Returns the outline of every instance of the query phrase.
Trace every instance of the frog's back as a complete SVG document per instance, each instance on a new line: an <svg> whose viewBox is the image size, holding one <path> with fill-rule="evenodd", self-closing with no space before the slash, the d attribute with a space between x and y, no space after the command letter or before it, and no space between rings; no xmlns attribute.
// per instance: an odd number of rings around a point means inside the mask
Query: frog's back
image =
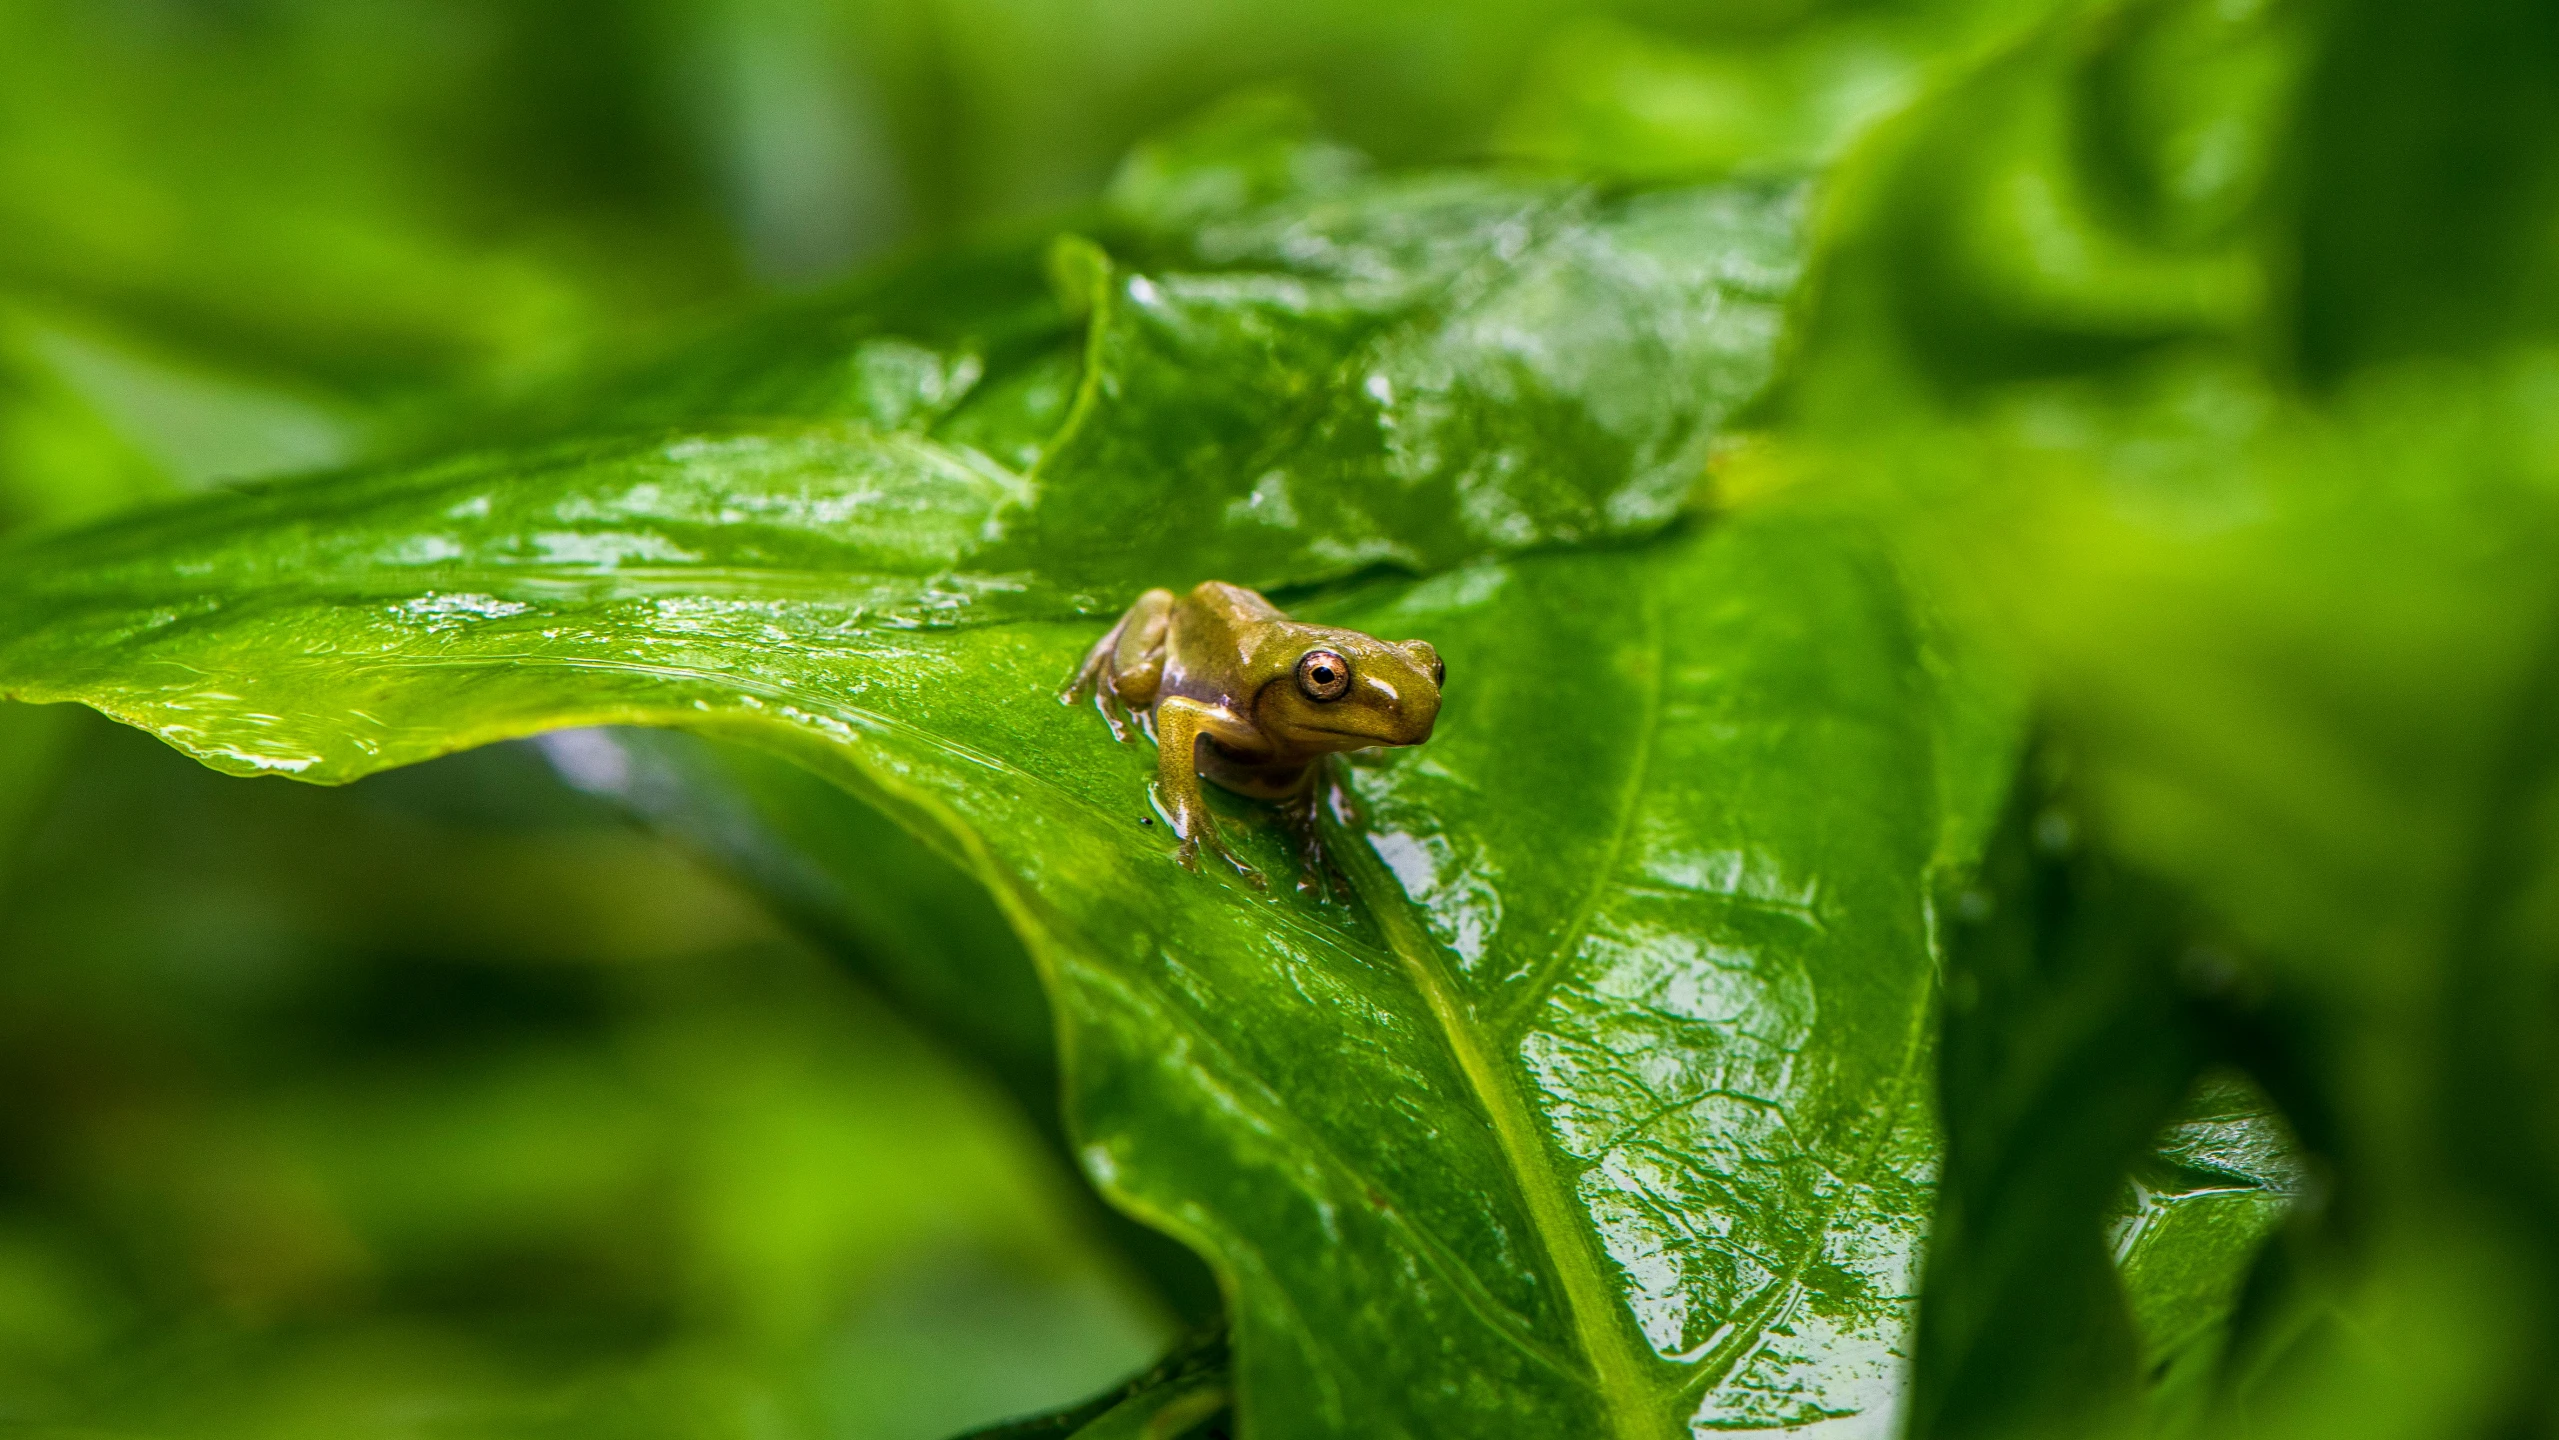
<svg viewBox="0 0 2559 1440"><path fill-rule="evenodd" d="M1296 662L1301 628L1254 590L1210 580L1183 595L1176 603L1169 641L1165 692L1236 709L1248 707L1259 689Z"/></svg>
<svg viewBox="0 0 2559 1440"><path fill-rule="evenodd" d="M1230 623L1284 620L1289 618L1257 592L1221 581L1210 580L1201 583L1185 597L1187 603L1211 612Z"/></svg>

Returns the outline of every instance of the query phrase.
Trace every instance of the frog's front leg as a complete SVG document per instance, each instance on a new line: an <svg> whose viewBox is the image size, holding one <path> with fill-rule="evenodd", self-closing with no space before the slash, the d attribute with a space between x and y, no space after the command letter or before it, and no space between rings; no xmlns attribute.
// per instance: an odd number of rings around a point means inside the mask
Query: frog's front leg
<svg viewBox="0 0 2559 1440"><path fill-rule="evenodd" d="M1091 695L1116 740L1126 743L1128 708L1144 709L1155 702L1163 671L1166 640L1175 596L1167 589L1145 591L1110 631L1089 650L1072 681L1059 697L1062 704L1072 705Z"/></svg>
<svg viewBox="0 0 2559 1440"><path fill-rule="evenodd" d="M1227 846L1204 799L1197 761L1197 745L1202 736L1218 737L1239 745L1252 744L1252 729L1226 711L1185 697L1173 696L1159 700L1153 713L1159 746L1159 793L1182 840L1176 856L1184 866L1198 870L1197 853L1203 847L1235 868L1241 877L1255 889L1268 888L1264 876Z"/></svg>

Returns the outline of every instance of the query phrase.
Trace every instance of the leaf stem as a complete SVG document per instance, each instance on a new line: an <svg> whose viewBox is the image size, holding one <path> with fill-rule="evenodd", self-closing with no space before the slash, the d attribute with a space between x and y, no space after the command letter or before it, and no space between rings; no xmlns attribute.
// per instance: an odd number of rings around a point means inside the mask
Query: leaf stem
<svg viewBox="0 0 2559 1440"><path fill-rule="evenodd" d="M1514 1071L1487 1051L1471 1006L1456 993L1437 942L1422 928L1411 901L1361 834L1349 829L1345 790L1328 775L1332 794L1318 808L1328 851L1341 867L1437 1023L1445 1043L1491 1124L1540 1244L1560 1283L1576 1337L1617 1440L1654 1440L1673 1431L1660 1423L1644 1359L1622 1319L1623 1306L1606 1276L1597 1245L1551 1154Z"/></svg>

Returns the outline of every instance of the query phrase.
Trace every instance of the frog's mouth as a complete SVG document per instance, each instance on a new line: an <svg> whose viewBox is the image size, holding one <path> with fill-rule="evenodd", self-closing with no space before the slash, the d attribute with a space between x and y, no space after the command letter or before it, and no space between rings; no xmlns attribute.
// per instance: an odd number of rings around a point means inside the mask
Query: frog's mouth
<svg viewBox="0 0 2559 1440"><path fill-rule="evenodd" d="M1386 745L1399 743L1382 734L1323 726L1301 725L1296 728L1308 734L1350 739L1365 745Z"/></svg>

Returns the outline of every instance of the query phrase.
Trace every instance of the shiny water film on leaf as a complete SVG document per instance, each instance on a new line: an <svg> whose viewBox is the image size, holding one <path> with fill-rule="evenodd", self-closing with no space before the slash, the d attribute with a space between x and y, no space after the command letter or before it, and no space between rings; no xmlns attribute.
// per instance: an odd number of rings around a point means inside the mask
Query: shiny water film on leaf
<svg viewBox="0 0 2559 1440"><path fill-rule="evenodd" d="M1060 1020L1069 1118L1088 1172L1123 1206L1195 1245L1219 1271L1232 1309L1237 1413L1263 1437L1523 1432L1655 1437L1736 1425L1890 1428L1929 1153L1922 1084L1932 963L1925 896L1961 817L1991 805L1940 777L1997 777L2006 732L1937 693L1948 675L1885 562L1854 524L1784 513L1658 535L1687 496L1714 431L1766 378L1797 229L1787 191L1702 190L1621 197L1462 176L1345 182L1250 205L1171 239L1125 221L1134 265L1073 244L1058 254L1084 340L1063 393L1053 354L919 323L846 345L930 349L944 360L863 371L932 390L929 402L739 369L698 391L660 381L654 414L508 449L219 496L20 551L0 585L0 691L95 705L226 769L336 781L487 740L588 724L676 725L784 752L882 807L989 888L1040 969ZM1247 893L1176 869L1144 808L1147 757L1051 698L1099 623L1084 613L1199 574L1302 589L1385 561L1438 573L1318 595L1304 617L1437 643L1453 679L1440 739L1347 782L1359 909ZM1232 803L1229 824L1265 868L1287 863L1262 811ZM803 396L811 414L744 416L740 395Z"/></svg>

